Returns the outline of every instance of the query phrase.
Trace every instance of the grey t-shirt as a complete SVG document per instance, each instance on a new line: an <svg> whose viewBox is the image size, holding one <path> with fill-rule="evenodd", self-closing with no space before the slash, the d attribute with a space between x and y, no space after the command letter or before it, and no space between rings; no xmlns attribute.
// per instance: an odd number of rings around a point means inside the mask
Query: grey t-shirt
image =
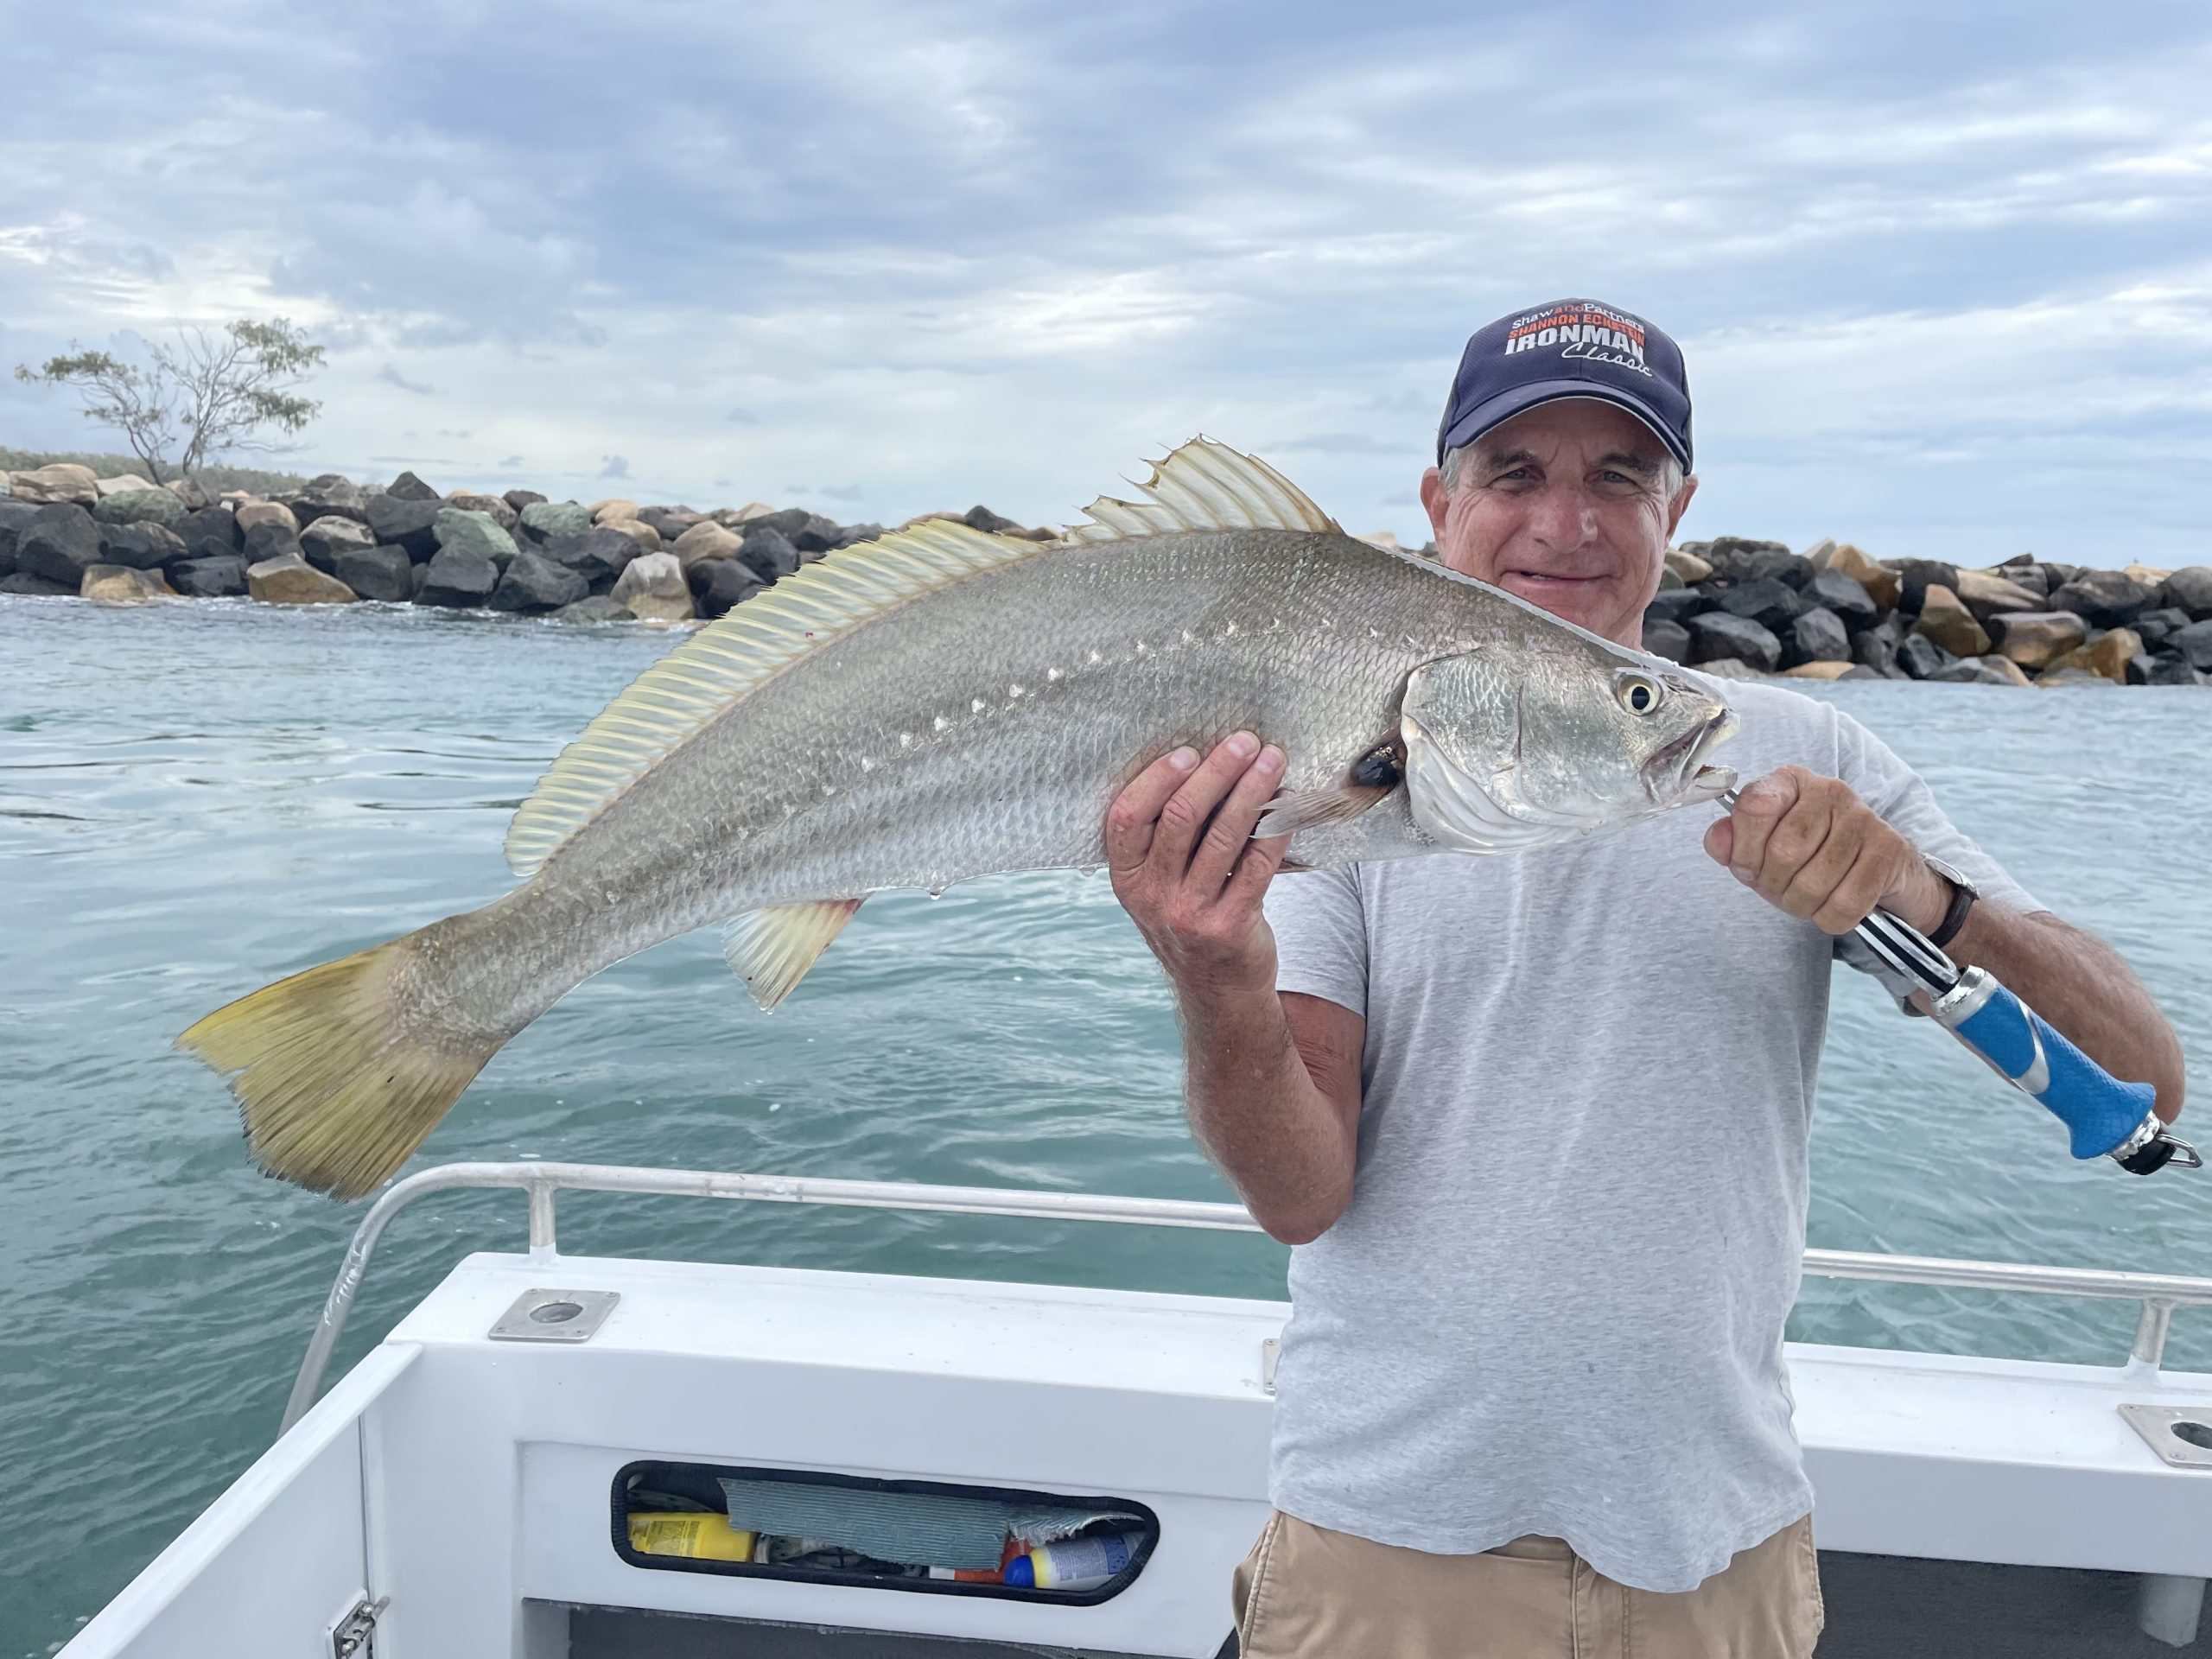
<svg viewBox="0 0 2212 1659"><path fill-rule="evenodd" d="M1325 998L1365 1015L1363 1096L1354 1198L1335 1226L1291 1256L1292 1316L1280 1362L1271 1490L1275 1506L1320 1526L1435 1553L1478 1553L1529 1532L1562 1537L1604 1574L1643 1590L1684 1592L1811 1508L1781 1345L1804 1248L1808 1133L1828 998L1834 941L1739 885L1700 844L1718 809L1687 808L1603 839L1513 856L1422 856L1278 877L1266 903L1280 947L1279 988ZM1859 724L1827 704L1776 686L1727 685L1743 729L1718 758L1750 779L1791 761L1843 780L1917 844L1974 878L1987 902L2031 911L2034 900L1948 822L1917 776Z"/></svg>

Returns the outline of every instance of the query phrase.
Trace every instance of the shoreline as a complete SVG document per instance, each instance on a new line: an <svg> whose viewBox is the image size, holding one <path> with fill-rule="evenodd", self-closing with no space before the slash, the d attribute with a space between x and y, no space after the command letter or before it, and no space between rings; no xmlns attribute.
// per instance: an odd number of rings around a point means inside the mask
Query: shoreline
<svg viewBox="0 0 2212 1659"><path fill-rule="evenodd" d="M704 511L611 498L587 505L516 489L499 494L437 489L410 471L379 486L325 474L289 492L207 491L188 480L160 486L130 474L101 478L86 465L60 463L0 475L0 594L80 598L109 605L237 596L275 605L342 605L365 600L590 622L686 626L713 619L824 554L904 526L843 524L805 509L757 502ZM1674 547L1644 623L1643 646L1655 654L1723 677L1881 678L2002 684L2212 685L2212 567L2095 569L2021 556L1981 569L1925 560L1884 561L1830 539L1799 553L1782 543L1725 536ZM1058 530L1020 525L982 506L930 514L993 532L1049 542ZM1401 551L1393 537L1365 538Z"/></svg>

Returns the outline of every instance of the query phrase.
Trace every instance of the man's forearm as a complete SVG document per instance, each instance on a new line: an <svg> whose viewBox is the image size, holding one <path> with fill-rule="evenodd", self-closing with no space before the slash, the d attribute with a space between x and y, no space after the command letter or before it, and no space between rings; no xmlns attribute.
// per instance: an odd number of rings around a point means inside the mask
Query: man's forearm
<svg viewBox="0 0 2212 1659"><path fill-rule="evenodd" d="M1255 986L1198 992L1179 988L1178 1007L1184 1030L1187 1071L1186 1106L1193 1133L1268 1234L1287 1243L1306 1243L1328 1229L1350 1203L1357 1150L1357 1112L1347 1113L1321 1090L1296 1046L1279 995L1269 987ZM1325 1066L1344 1057L1315 1056Z"/></svg>

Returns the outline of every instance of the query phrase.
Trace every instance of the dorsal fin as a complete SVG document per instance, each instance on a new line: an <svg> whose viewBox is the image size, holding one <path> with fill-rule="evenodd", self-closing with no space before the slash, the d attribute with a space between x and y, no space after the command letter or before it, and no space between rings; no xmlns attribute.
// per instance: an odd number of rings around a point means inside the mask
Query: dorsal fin
<svg viewBox="0 0 2212 1659"><path fill-rule="evenodd" d="M1165 460L1152 464L1151 477L1136 486L1150 499L1139 504L1102 496L1085 511L1093 522L1070 529L1068 541L1103 541L1173 532L1214 529L1270 528L1341 534L1341 528L1295 486L1264 462L1200 435L1175 449Z"/></svg>
<svg viewBox="0 0 2212 1659"><path fill-rule="evenodd" d="M566 747L513 818L504 848L511 869L527 877L645 772L757 684L787 665L920 594L1040 553L1050 544L982 533L956 521L936 519L830 554L734 607L643 673Z"/></svg>

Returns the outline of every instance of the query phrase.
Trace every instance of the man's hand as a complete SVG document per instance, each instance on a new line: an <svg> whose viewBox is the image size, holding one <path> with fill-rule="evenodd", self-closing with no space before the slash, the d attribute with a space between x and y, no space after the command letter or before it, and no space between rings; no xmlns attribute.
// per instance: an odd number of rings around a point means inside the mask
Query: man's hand
<svg viewBox="0 0 2212 1659"><path fill-rule="evenodd" d="M1261 900L1288 846L1288 836L1254 842L1250 835L1267 802L1279 791L1284 762L1283 751L1241 731L1221 742L1203 760L1186 747L1155 761L1126 786L1109 810L1104 840L1114 891L1179 991L1260 985L1273 993L1274 942L1262 913Z"/></svg>
<svg viewBox="0 0 2212 1659"><path fill-rule="evenodd" d="M1704 836L1706 850L1745 884L1789 914L1811 920L1830 936L1847 934L1879 906L1925 933L1940 926L1951 902L1948 885L1930 869L1916 849L1840 781L1790 765L1745 785L1731 816L1715 822Z"/></svg>

